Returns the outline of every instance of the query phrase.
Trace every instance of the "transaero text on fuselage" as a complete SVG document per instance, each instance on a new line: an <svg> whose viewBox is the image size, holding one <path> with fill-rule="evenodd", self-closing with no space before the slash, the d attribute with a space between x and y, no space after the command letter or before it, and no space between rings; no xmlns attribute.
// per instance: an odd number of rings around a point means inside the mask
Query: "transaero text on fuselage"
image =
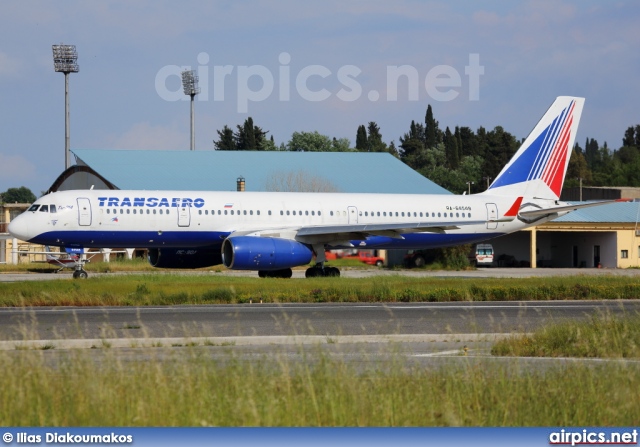
<svg viewBox="0 0 640 447"><path fill-rule="evenodd" d="M131 199L127 197L120 198L116 197L99 197L99 206L102 207L156 207L190 207L201 208L206 204L203 198L177 198L157 197L135 198Z"/></svg>

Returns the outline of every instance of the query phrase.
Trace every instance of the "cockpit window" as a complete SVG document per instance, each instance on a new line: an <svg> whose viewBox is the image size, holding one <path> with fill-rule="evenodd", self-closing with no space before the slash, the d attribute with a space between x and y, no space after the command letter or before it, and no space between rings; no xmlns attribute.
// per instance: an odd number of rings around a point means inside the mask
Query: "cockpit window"
<svg viewBox="0 0 640 447"><path fill-rule="evenodd" d="M39 211L42 212L48 212L49 210L49 206L47 205L43 205L41 206Z"/></svg>
<svg viewBox="0 0 640 447"><path fill-rule="evenodd" d="M50 204L50 213L56 213L56 206L52 204L51 206Z"/></svg>
<svg viewBox="0 0 640 447"><path fill-rule="evenodd" d="M29 211L33 211L31 212L37 211L40 205L39 204L35 204L31 206L28 210Z"/></svg>

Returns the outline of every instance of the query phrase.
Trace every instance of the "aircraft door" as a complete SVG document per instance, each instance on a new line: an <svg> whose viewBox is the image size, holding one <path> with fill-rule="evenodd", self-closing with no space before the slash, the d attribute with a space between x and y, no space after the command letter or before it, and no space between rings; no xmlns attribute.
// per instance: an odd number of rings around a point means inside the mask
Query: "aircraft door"
<svg viewBox="0 0 640 447"><path fill-rule="evenodd" d="M90 226L92 222L92 216L90 200L87 198L77 198L78 212L78 222L80 226Z"/></svg>
<svg viewBox="0 0 640 447"><path fill-rule="evenodd" d="M358 212L357 207L351 206L349 206L347 210L348 218L348 224L357 224L358 222Z"/></svg>
<svg viewBox="0 0 640 447"><path fill-rule="evenodd" d="M497 225L498 213L497 205L493 203L488 203L486 204L487 212L487 229L497 229Z"/></svg>
<svg viewBox="0 0 640 447"><path fill-rule="evenodd" d="M190 210L191 208L187 206L182 206L178 208L178 226L181 227L188 227L190 224Z"/></svg>

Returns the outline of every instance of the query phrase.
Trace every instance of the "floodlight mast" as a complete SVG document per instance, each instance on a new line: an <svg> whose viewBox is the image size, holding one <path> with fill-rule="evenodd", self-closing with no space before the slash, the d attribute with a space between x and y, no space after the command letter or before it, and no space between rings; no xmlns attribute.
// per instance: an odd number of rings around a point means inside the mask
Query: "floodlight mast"
<svg viewBox="0 0 640 447"><path fill-rule="evenodd" d="M191 135L190 150L195 150L195 135L194 112L194 99L196 94L200 93L200 89L198 86L198 77L195 70L186 70L182 72L182 81L184 94L190 96L191 107L190 116L190 130Z"/></svg>
<svg viewBox="0 0 640 447"><path fill-rule="evenodd" d="M70 168L70 127L69 96L69 73L76 73L80 71L77 62L78 57L75 45L67 45L61 44L59 45L52 45L55 72L63 72L65 77L65 169Z"/></svg>

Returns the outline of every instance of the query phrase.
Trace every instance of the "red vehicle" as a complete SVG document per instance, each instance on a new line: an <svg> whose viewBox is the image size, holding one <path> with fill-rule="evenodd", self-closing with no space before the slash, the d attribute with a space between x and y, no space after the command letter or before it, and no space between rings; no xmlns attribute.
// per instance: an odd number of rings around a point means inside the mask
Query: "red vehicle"
<svg viewBox="0 0 640 447"><path fill-rule="evenodd" d="M381 268L384 264L384 259L374 254L375 252L364 251L360 251L358 255L358 259L366 264L370 265L374 265Z"/></svg>

